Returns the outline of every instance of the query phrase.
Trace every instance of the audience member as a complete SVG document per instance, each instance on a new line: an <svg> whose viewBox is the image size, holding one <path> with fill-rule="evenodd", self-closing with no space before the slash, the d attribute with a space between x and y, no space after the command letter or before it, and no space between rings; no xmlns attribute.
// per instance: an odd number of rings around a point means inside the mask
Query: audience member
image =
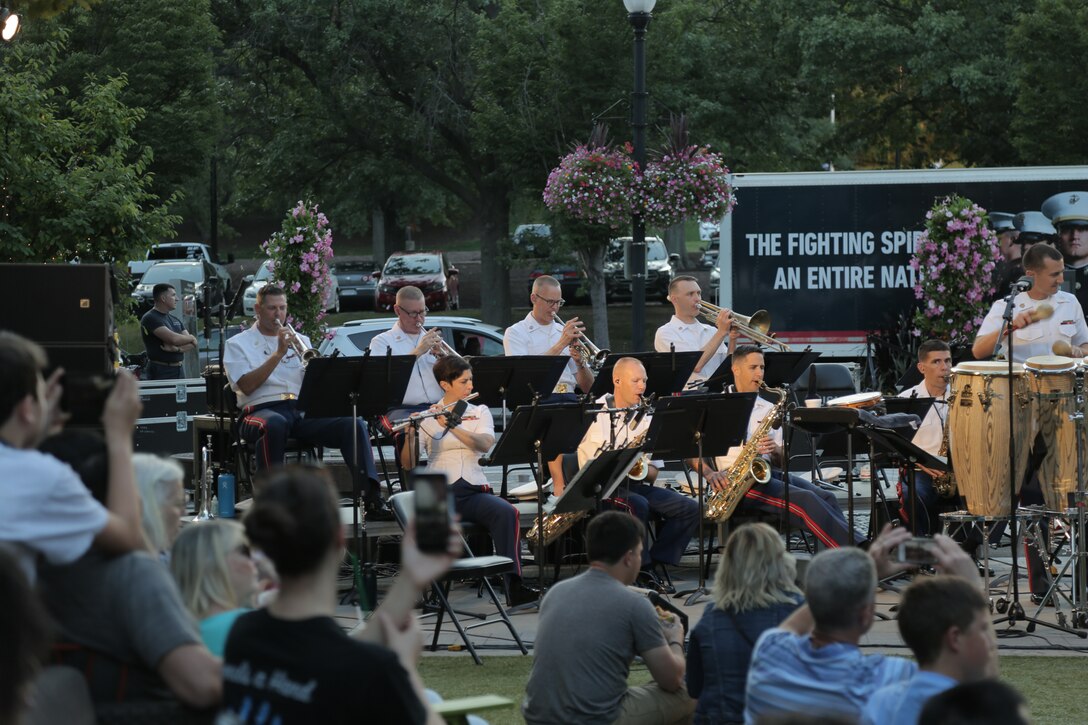
<svg viewBox="0 0 1088 725"><path fill-rule="evenodd" d="M708 604L700 621L692 631L687 656L687 689L692 698L699 698L694 719L698 723L738 723L743 721L745 687L750 659L756 641L765 630L778 625L803 602L803 597L796 583L796 563L794 557L788 553L779 534L766 523L742 525L728 539L719 562L712 591L713 601Z"/></svg>
<svg viewBox="0 0 1088 725"><path fill-rule="evenodd" d="M138 452L133 458L136 481L141 499L143 529L148 549L165 562L169 561L171 549L179 533L181 518L185 512L184 470L176 460Z"/></svg>
<svg viewBox="0 0 1088 725"><path fill-rule="evenodd" d="M587 554L590 564L588 571L554 585L542 601L532 669L528 680L522 711L527 723L607 723L622 722L657 723L689 722L695 705L684 689L683 630L676 620L660 616L648 599L626 588L636 580L642 562L643 527L640 521L626 513L611 510L593 517L587 528ZM642 657L654 680L653 684L628 689L629 668L636 655Z"/></svg>
<svg viewBox="0 0 1088 725"><path fill-rule="evenodd" d="M0 600L3 604L3 614L0 618L0 672L0 724L19 723L27 702L27 689L38 671L47 651L48 626L38 601L16 559L0 546Z"/></svg>
<svg viewBox="0 0 1088 725"><path fill-rule="evenodd" d="M238 617L253 608L258 587L258 571L244 536L244 530L241 523L227 519L216 519L187 527L179 536L172 551L170 566L186 608L198 621L203 642L215 656L223 656L228 633Z"/></svg>
<svg viewBox="0 0 1088 725"><path fill-rule="evenodd" d="M94 548L71 565L41 565L39 575L43 602L60 627L65 662L84 671L92 699L96 702L139 701L173 696L181 702L197 708L218 704L222 687L220 662L203 646L191 616L186 612L172 578L160 561L144 550L111 557ZM83 432L65 432L42 444L61 460L77 467L91 493L107 500L112 494L112 460L102 439Z"/></svg>
<svg viewBox="0 0 1088 725"><path fill-rule="evenodd" d="M110 494L105 507L91 497L71 468L34 449L63 420L59 410L62 370L55 371L46 381L42 374L48 362L41 346L13 333L0 330L0 438L0 512L0 545L9 544L26 577L34 583L36 562L40 557L57 564L75 561L94 544L113 554L143 548L143 537L140 523L139 498L134 486L131 460L133 430L141 408L134 377L120 370L102 415L111 466Z"/></svg>
<svg viewBox="0 0 1088 725"><path fill-rule="evenodd" d="M862 722L877 725L916 725L922 707L927 699L962 682L972 682L997 676L996 637L987 601L978 586L960 577L919 578L906 589L901 600L897 621L901 636L914 654L920 669L910 680L887 686L877 691L864 709Z"/></svg>
<svg viewBox="0 0 1088 725"><path fill-rule="evenodd" d="M402 543L401 572L374 618L377 624L364 628L356 639L344 633L334 619L338 575L344 554L344 540L335 491L328 477L315 469L294 467L272 477L264 486L244 520L247 538L273 561L280 575L279 595L266 607L239 616L228 636L223 667L225 719L240 723L353 723L362 719L385 723L442 722L430 709L415 666L420 652L420 632L412 609L423 588L448 569L460 547L459 533L451 529L449 551L442 555L423 555L415 545L414 527L409 526Z"/></svg>
<svg viewBox="0 0 1088 725"><path fill-rule="evenodd" d="M887 526L870 547L868 554L854 547L820 552L806 568L805 603L777 628L766 631L757 642L750 666L746 693L745 722L750 723L767 713L786 712L839 715L856 719L876 689L910 678L918 668L913 662L902 658L862 653L857 645L874 620L877 579L909 568L909 564L893 563L890 552L911 537L908 531ZM939 570L973 579L978 575L972 560L949 538L940 534L932 539Z"/></svg>
<svg viewBox="0 0 1088 725"><path fill-rule="evenodd" d="M930 698L921 710L919 722L928 725L1028 725L1031 721L1027 703L1022 695L1011 686L998 680L992 679L960 684Z"/></svg>

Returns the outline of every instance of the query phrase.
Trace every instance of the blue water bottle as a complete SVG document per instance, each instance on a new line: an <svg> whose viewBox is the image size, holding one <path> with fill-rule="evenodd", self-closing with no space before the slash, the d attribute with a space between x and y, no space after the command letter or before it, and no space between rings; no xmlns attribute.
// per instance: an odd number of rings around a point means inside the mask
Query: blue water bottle
<svg viewBox="0 0 1088 725"><path fill-rule="evenodd" d="M218 477L217 485L218 489L218 500L219 516L222 518L235 518L235 488L236 480L234 475L230 473L221 473Z"/></svg>

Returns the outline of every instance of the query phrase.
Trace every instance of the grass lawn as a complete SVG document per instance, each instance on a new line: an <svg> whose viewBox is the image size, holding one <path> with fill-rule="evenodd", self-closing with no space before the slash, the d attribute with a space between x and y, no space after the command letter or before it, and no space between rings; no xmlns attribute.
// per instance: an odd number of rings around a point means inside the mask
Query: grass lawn
<svg viewBox="0 0 1088 725"><path fill-rule="evenodd" d="M1033 722L1042 725L1088 722L1088 698L1084 697L1083 686L1088 674L1088 657L1044 657L1010 656L1000 658L1002 678L1021 692L1029 700ZM507 697L518 703L517 707L489 711L483 715L491 724L521 723L520 706L532 661L530 657L483 657L485 665L475 667L466 653L457 657L424 657L419 668L425 683L446 698L462 697L488 693ZM644 684L651 679L644 666L632 669L630 684Z"/></svg>

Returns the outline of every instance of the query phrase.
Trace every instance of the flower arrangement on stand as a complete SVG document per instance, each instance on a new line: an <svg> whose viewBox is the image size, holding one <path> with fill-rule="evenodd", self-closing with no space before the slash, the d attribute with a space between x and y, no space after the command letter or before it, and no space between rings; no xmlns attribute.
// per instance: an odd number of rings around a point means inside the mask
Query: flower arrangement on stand
<svg viewBox="0 0 1088 725"><path fill-rule="evenodd" d="M321 322L326 317L324 301L332 284L332 277L329 264L333 257L333 236L327 217L319 211L317 205L301 201L286 215L282 228L260 246L270 259L269 271L274 282L285 289L288 306L287 320L298 332L307 335L316 346L324 332Z"/></svg>
<svg viewBox="0 0 1088 725"><path fill-rule="evenodd" d="M992 276L999 254L996 234L989 228L987 212L971 200L955 195L938 200L926 215L925 230L918 239L910 265L916 275L914 294L921 304L914 314L913 334L917 337L942 339L952 345L970 344L984 317L983 303L991 297L994 291Z"/></svg>
<svg viewBox="0 0 1088 725"><path fill-rule="evenodd" d="M636 166L627 151L592 142L588 145L580 145L561 159L559 165L552 170L545 185L543 199L549 209L563 217L591 224L600 224L615 230L627 227L630 223L635 196Z"/></svg>
<svg viewBox="0 0 1088 725"><path fill-rule="evenodd" d="M720 155L703 147L688 146L664 154L660 160L649 162L641 179L640 188L646 223L653 226L666 227L692 219L717 223L734 208L736 201L729 179L730 171Z"/></svg>

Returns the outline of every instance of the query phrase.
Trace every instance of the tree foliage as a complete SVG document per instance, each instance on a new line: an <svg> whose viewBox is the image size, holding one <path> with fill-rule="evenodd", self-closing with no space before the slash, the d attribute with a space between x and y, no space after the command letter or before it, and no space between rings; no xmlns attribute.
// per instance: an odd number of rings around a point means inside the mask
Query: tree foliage
<svg viewBox="0 0 1088 725"><path fill-rule="evenodd" d="M145 113L120 101L126 84L124 76L101 80L89 75L74 94L52 83L58 56L64 50L65 35L39 44L16 45L3 55L0 70L0 240L0 257L8 261L108 261L129 259L139 250L170 236L179 219L169 215L162 201L151 191L150 150L135 143L132 132Z"/></svg>

